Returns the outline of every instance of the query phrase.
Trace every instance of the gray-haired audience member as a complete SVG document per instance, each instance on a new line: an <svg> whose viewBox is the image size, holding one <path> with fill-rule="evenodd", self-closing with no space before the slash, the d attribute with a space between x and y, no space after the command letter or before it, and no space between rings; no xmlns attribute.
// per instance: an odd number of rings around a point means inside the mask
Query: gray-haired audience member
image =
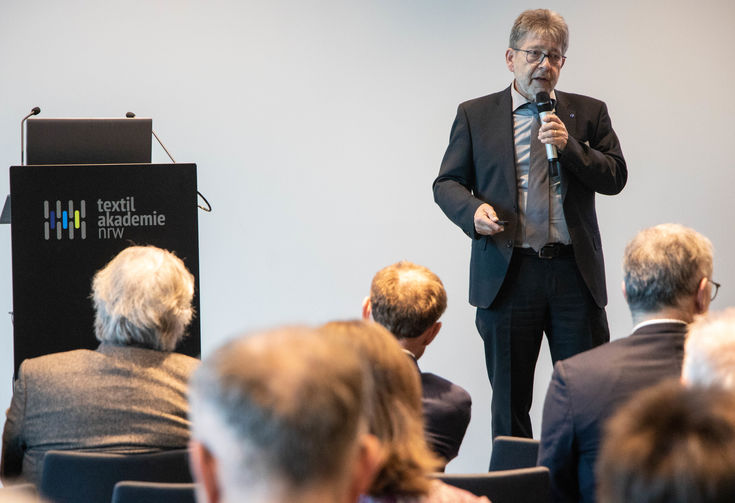
<svg viewBox="0 0 735 503"><path fill-rule="evenodd" d="M92 294L96 314L95 333L100 344L96 351L76 350L26 360L21 364L3 434L1 475L5 483L17 478L36 483L40 481L42 458L48 449L72 450L83 449L120 453L135 453L186 447L189 436L187 381L199 360L172 352L183 337L193 314L194 279L181 260L168 251L151 246L133 246L124 250L94 276Z"/></svg>
<svg viewBox="0 0 735 503"><path fill-rule="evenodd" d="M354 502L373 480L380 458L378 441L368 430L366 408L372 392L372 382L360 356L330 341L317 331L304 328L284 328L237 339L224 345L204 361L193 377L190 386L192 429L190 451L192 471L201 488L197 497L201 503L236 502L261 503L296 502L342 503Z"/></svg>
<svg viewBox="0 0 735 503"><path fill-rule="evenodd" d="M682 375L684 383L691 386L716 386L735 391L735 308L730 308L720 312L701 317L690 325L686 343Z"/></svg>
<svg viewBox="0 0 735 503"><path fill-rule="evenodd" d="M598 502L603 503L727 503L735 501L735 396L731 391L718 388L684 387L675 381L669 381L642 392L620 409L606 426L598 468Z"/></svg>
<svg viewBox="0 0 735 503"><path fill-rule="evenodd" d="M631 335L559 362L555 366L544 406L538 463L550 469L553 502L595 501L595 466L603 423L630 397L637 391L667 378L679 378L681 371L687 325L699 314L706 312L714 292L711 278L713 267L712 245L709 240L692 229L676 224L663 224L642 231L626 246L623 264L623 294L630 308L634 325Z"/></svg>
<svg viewBox="0 0 735 503"><path fill-rule="evenodd" d="M439 320L447 307L447 294L439 277L427 268L407 261L402 261L381 269L372 280L370 294L363 302L363 319L372 319L389 330L397 339L402 348L410 357L421 377L423 414L425 434L430 447L444 461L440 469L457 455L471 417L471 398L468 392L461 387L433 373L419 372L418 360L440 331L442 324Z"/></svg>

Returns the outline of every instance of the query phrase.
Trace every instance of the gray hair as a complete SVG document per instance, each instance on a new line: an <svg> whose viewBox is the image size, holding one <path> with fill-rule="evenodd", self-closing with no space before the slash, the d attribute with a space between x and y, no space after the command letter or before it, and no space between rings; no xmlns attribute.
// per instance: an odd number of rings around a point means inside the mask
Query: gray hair
<svg viewBox="0 0 735 503"><path fill-rule="evenodd" d="M623 264L624 282L627 301L632 312L650 312L666 307L677 307L682 298L695 293L702 278L710 278L713 268L713 250L711 242L705 237L692 229L676 224L662 224L642 231L631 240L625 248Z"/></svg>
<svg viewBox="0 0 735 503"><path fill-rule="evenodd" d="M701 316L690 325L685 346L685 353L682 374L682 378L687 385L710 386L717 386L735 391L735 308L730 308L718 313L712 313L706 316Z"/></svg>
<svg viewBox="0 0 735 503"><path fill-rule="evenodd" d="M234 493L273 483L294 491L312 484L335 483L344 478L350 454L354 454L361 431L367 433L366 404L372 387L369 375L356 351L345 351L344 345L333 342L318 330L290 327L238 338L224 345L204 361L191 378L189 396L192 421L192 437L204 445L213 455L221 472L225 491Z"/></svg>
<svg viewBox="0 0 735 503"><path fill-rule="evenodd" d="M185 334L185 330L193 315L192 299L194 292L194 278L182 261L171 252L152 246L132 246L123 250L104 267L95 274L92 285L92 298L95 310L95 334L98 340L118 345L133 345L165 351L173 351Z"/></svg>
<svg viewBox="0 0 735 503"><path fill-rule="evenodd" d="M546 9L536 9L523 11L516 19L511 30L509 42L509 47L514 48L518 48L518 44L522 41L524 37L530 33L551 39L555 43L561 47L562 54L566 54L569 44L569 29L563 17L556 12Z"/></svg>

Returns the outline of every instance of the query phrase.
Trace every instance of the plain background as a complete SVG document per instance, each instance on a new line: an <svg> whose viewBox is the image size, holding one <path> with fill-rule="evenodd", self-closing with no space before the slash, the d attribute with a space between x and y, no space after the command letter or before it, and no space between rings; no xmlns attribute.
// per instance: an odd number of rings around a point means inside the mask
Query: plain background
<svg viewBox="0 0 735 503"><path fill-rule="evenodd" d="M448 466L451 472L486 471L490 453L490 397L481 344L467 300L470 241L434 205L430 186L438 171L458 102L505 88L513 78L503 62L510 26L521 10L538 7L537 3L469 0L222 0L198 1L176 0L1 0L0 15L0 166L20 163L19 121L34 106L42 107L42 117L122 117L128 110L154 119L154 128L178 161L198 163L199 187L215 208L211 214L200 213L200 248L202 343L204 356L231 335L284 323L311 323L357 317L375 271L403 258L428 266L443 279L450 299L443 330L420 362L423 369L443 375L468 389L474 398L473 417L459 457ZM619 196L596 198L607 265L610 325L613 339L627 335L632 325L620 291L623 246L639 229L664 222L681 222L712 238L716 251L714 279L724 285L712 308L721 309L735 302L735 243L732 235L733 149L735 6L730 0L581 2L566 0L546 4L566 17L572 39L558 88L590 95L606 101L629 167L629 184ZM9 314L0 317L0 409L11 401L12 327ZM10 226L0 227L0 311L12 312ZM552 367L546 346L539 359L533 417L538 435L542 404ZM154 144L154 161L167 162L163 151ZM1 176L0 195L8 192L8 176Z"/></svg>

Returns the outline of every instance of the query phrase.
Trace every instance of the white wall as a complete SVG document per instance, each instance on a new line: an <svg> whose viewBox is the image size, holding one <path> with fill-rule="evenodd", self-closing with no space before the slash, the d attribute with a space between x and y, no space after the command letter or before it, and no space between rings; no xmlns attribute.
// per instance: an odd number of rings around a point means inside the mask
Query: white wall
<svg viewBox="0 0 735 503"><path fill-rule="evenodd" d="M403 258L429 266L445 281L450 301L443 332L422 360L422 366L464 385L474 397L473 419L461 453L448 469L457 472L486 470L490 448L489 390L481 345L467 301L469 241L434 205L431 191L458 102L507 87L512 77L502 62L510 26L517 13L536 4L467 0L288 1L284 0L66 0L1 0L0 13L0 166L19 163L19 120L36 104L45 116L121 116L129 110L154 119L154 127L178 160L199 163L199 188L211 201L215 212L200 215L202 344L205 355L231 334L286 322L320 323L331 319L356 317L374 271ZM731 160L735 31L735 6L729 0L581 2L562 0L547 4L565 16L571 28L571 45L558 88L592 95L607 102L630 168L629 185L620 196L597 198L608 268L609 316L613 337L625 336L631 325L619 292L621 255L625 242L641 228L666 221L682 222L710 236L717 249L715 279L724 285L714 309L735 303L731 195L735 182ZM0 318L0 409L10 402L12 369L12 329L8 315ZM10 228L0 227L0 312L12 311ZM544 348L537 373L534 427L538 433L541 407L551 368ZM8 193L7 177L0 177L0 194ZM164 152L154 147L154 160L165 162Z"/></svg>

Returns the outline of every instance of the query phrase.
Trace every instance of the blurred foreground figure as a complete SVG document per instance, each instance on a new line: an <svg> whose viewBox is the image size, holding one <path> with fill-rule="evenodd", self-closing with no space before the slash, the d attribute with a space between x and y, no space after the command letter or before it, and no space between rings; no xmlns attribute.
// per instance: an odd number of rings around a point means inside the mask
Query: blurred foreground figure
<svg viewBox="0 0 735 503"><path fill-rule="evenodd" d="M352 503L370 485L380 458L377 440L368 431L366 406L373 386L359 355L333 343L318 332L304 328L285 328L240 338L226 344L205 360L192 379L190 393L192 432L190 451L192 471L200 487L197 500L203 503L237 502L260 503Z"/></svg>
<svg viewBox="0 0 735 503"><path fill-rule="evenodd" d="M685 353L682 374L682 381L689 386L716 386L735 391L735 308L730 308L720 312L701 317L690 325L685 346Z"/></svg>
<svg viewBox="0 0 735 503"><path fill-rule="evenodd" d="M49 450L89 450L119 453L139 453L165 449L186 447L189 436L186 390L188 378L198 363L196 359L173 352L191 320L194 279L181 260L168 251L151 246L133 246L122 251L93 277L92 294L96 314L95 333L100 344L96 351L76 350L26 360L21 364L3 434L2 477L4 482L17 478L36 483L40 482L43 455Z"/></svg>
<svg viewBox="0 0 735 503"><path fill-rule="evenodd" d="M723 503L735 501L735 396L732 392L718 388L682 387L678 382L671 381L642 392L621 409L607 425L598 468L598 502L603 503Z"/></svg>
<svg viewBox="0 0 735 503"><path fill-rule="evenodd" d="M478 498L470 493L443 483L427 476L443 463L430 451L423 433L421 413L421 393L419 377L412 362L406 357L393 335L380 325L365 321L330 322L322 328L328 337L344 346L343 352L355 352L362 357L370 370L374 384L369 411L369 429L380 441L383 451L383 461L373 483L361 498L359 503L473 503L488 502L487 498Z"/></svg>

